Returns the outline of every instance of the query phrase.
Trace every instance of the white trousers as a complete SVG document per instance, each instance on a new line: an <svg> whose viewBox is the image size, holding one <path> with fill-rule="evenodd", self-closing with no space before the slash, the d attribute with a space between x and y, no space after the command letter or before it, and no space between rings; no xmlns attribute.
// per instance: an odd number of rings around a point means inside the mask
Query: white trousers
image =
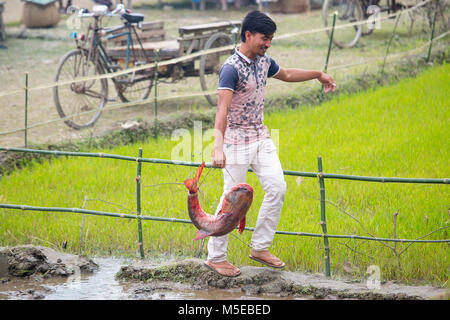
<svg viewBox="0 0 450 320"><path fill-rule="evenodd" d="M223 148L226 158L226 167L222 169L224 177L224 184L223 193L216 211L216 215L220 211L222 202L226 195L232 188L235 184L246 182L246 176L248 168L251 167L258 178L265 192L264 200L261 205L257 219L255 230L252 236L251 245L254 250L261 250L268 249L272 243L278 223L284 199L286 188L283 172L279 159L275 145L271 139L265 139L253 143L242 145L236 145L224 144ZM216 263L226 260L227 249L229 234L217 237L210 237L208 244L208 260Z"/></svg>

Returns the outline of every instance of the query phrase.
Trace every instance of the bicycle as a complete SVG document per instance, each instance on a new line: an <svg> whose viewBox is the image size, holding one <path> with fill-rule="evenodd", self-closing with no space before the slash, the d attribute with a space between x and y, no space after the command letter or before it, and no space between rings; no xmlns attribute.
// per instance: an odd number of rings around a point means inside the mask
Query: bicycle
<svg viewBox="0 0 450 320"><path fill-rule="evenodd" d="M399 2L395 0L386 0L386 5L380 6L381 0L324 0L322 7L322 15L325 27L332 26L333 13L337 12L336 25L366 21L368 23L360 23L353 26L335 29L333 37L333 43L340 48L352 47L356 45L361 36L366 36L371 34L374 30L380 16L381 12L386 12L389 14L412 7L424 0L419 0L412 5ZM331 37L331 30L327 30L328 37ZM428 17L429 22L431 22L431 17ZM416 2L416 0L411 1Z"/></svg>
<svg viewBox="0 0 450 320"><path fill-rule="evenodd" d="M77 79L87 77L91 78L101 74L110 73L149 63L155 62L156 58L164 60L187 56L203 50L213 50L212 52L186 59L179 62L158 67L157 75L160 83L171 77L171 83L189 77L199 77L202 90L206 92L204 96L212 106L217 106L217 96L208 93L218 87L218 73L223 63L234 50L226 48L215 53L213 49L232 46L236 41L241 21L229 21L183 26L178 29L179 38L175 40L164 40L163 21L143 23L144 15L126 12L123 6L108 14L106 7L98 6L91 14L85 9L79 11L79 17L94 17L93 25L89 24L87 35L77 34L73 36L78 48L67 53L61 60L57 68L54 81L68 81L71 85L57 85L53 91L54 101L60 117L66 118L65 123L76 130L92 126L98 119L108 99L108 83L106 79L70 82ZM126 102L146 99L152 89L156 68L155 67L111 77L120 100ZM122 26L102 28L101 23L103 16L118 16L125 20ZM117 46L105 48L102 42L106 39L115 41ZM136 31L136 27L142 31L140 37ZM135 46L133 41L137 41L139 45Z"/></svg>
<svg viewBox="0 0 450 320"><path fill-rule="evenodd" d="M54 81L59 82L75 80L79 78L91 77L119 71L134 66L147 63L148 58L135 28L143 21L144 15L136 13L132 13L119 4L117 8L109 13L107 6L94 6L92 12L82 8L78 13L79 18L93 18L95 23L89 23L87 35L72 33L71 37L76 41L77 48L65 54L61 59L56 70ZM91 126L96 122L108 100L108 82L106 78L82 81L73 82L68 85L58 85L53 88L53 96L56 108L61 118L69 117L64 123L77 130ZM153 82L151 75L143 71L138 71L110 78L113 82L118 95L122 102L128 102L148 98ZM127 35L127 57L125 65L120 65L109 56L103 42L106 35L110 39ZM102 19L107 16L119 16L125 20L123 25L112 28L102 28ZM139 47L135 46L133 38L137 40ZM132 63L130 55L133 55Z"/></svg>

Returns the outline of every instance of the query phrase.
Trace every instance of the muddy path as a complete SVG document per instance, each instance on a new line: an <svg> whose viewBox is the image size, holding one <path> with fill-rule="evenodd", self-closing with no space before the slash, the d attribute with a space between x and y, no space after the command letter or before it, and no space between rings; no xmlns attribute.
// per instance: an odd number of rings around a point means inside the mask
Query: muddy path
<svg viewBox="0 0 450 320"><path fill-rule="evenodd" d="M382 283L376 288L372 288L365 282L356 282L352 280L328 278L320 274L310 274L295 272L274 270L266 267L257 267L247 266L241 267L241 275L233 278L221 276L205 267L202 260L196 259L188 259L159 266L124 266L116 276L121 279L132 279L142 281L134 292L145 295L147 290L155 290L161 282L168 283L179 283L186 284L197 290L225 289L230 290L239 290L247 295L253 295L258 297L273 296L289 299L356 299L373 300L434 299L448 294L445 289L440 289L429 286L406 286L391 282Z"/></svg>
<svg viewBox="0 0 450 320"><path fill-rule="evenodd" d="M264 267L255 267L245 266L241 267L241 275L233 278L223 277L205 267L202 260L190 258L186 259L168 258L164 261L148 258L144 260L107 257L89 258L57 251L50 248L30 245L0 248L0 299L28 300L32 299L63 300L109 300L122 299L145 300L233 300L268 299L272 300L349 299L362 299L366 300L379 299L393 300L406 299L449 299L449 290L428 286L407 286L391 282L381 283L379 288L370 289L365 282L356 282L351 280L327 278L323 275L274 270Z"/></svg>

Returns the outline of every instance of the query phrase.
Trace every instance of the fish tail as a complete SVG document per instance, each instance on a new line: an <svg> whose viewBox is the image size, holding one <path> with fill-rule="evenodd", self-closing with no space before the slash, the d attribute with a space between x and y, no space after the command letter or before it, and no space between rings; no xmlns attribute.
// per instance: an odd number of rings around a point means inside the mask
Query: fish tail
<svg viewBox="0 0 450 320"><path fill-rule="evenodd" d="M208 236L212 235L212 233L204 230L197 230L196 234L196 238L193 240L198 240L206 238Z"/></svg>
<svg viewBox="0 0 450 320"><path fill-rule="evenodd" d="M192 179L186 179L184 182L185 186L186 186L190 193L196 193L198 190L198 188L197 184L199 180L201 174L205 164L203 161L197 172L196 176Z"/></svg>
<svg viewBox="0 0 450 320"><path fill-rule="evenodd" d="M184 182L184 184L187 188L190 192L191 191L194 181L193 183L193 179L186 179Z"/></svg>

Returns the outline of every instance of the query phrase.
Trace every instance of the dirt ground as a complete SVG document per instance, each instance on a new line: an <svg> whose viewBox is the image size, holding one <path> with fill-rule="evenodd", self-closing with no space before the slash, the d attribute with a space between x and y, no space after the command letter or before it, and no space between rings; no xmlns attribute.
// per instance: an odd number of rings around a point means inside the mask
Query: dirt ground
<svg viewBox="0 0 450 320"><path fill-rule="evenodd" d="M52 88L33 90L37 86L53 82L58 63L64 54L75 48L74 41L69 38L70 31L64 15L55 28L26 29L20 24L22 3L20 0L7 0L5 14L7 40L3 45L8 49L0 49L0 133L18 131L5 135L0 134L0 145L10 147L22 147L26 144L24 140L25 114L25 76L29 74L29 84L27 119L28 133L28 145L49 145L64 141L70 142L82 138L98 137L126 127L138 120L153 124L155 112L153 103L129 106L117 109L103 111L99 119L92 128L81 130L74 130L61 121L35 126L44 122L60 120L55 106ZM284 68L295 67L319 70L323 69L328 45L328 36L323 32L305 36L290 38L273 44L270 53ZM248 9L222 11L218 10L196 11L185 9L155 9L142 7L134 11L145 14L145 21L164 20L167 39L177 39L179 26L228 20L242 19ZM172 82L171 78L158 85L158 119L170 114L181 114L186 111L209 110L214 108L207 103L204 97L177 99L162 101L164 97L202 91L198 77L192 77ZM378 31L366 39L361 39L359 47L343 50L334 49L331 56L329 70L335 66L362 62L371 59L378 59L383 56L386 44L390 37L393 21L387 21L391 25L385 33ZM299 14L271 14L278 26L277 34L285 34L296 31L322 28L323 24L320 10L314 10L309 13ZM297 84L280 82L269 78L267 100L274 98L292 100L293 96L320 90L320 84L315 81ZM336 69L329 72L334 78L339 88L345 83L378 69L378 63L374 62L347 69ZM399 43L391 49L391 52L411 44L406 43L405 32L408 28L408 17L399 23ZM108 80L108 106L120 103L112 81ZM92 8L93 0L74 0L73 5ZM108 21L109 25L116 25L122 23L117 19L113 18ZM17 93L1 96L1 93L12 91ZM420 35L420 25L416 23L417 35ZM389 64L396 60L389 60L385 72L389 72ZM437 50L443 44L434 45L433 50ZM149 96L153 97L153 89Z"/></svg>

